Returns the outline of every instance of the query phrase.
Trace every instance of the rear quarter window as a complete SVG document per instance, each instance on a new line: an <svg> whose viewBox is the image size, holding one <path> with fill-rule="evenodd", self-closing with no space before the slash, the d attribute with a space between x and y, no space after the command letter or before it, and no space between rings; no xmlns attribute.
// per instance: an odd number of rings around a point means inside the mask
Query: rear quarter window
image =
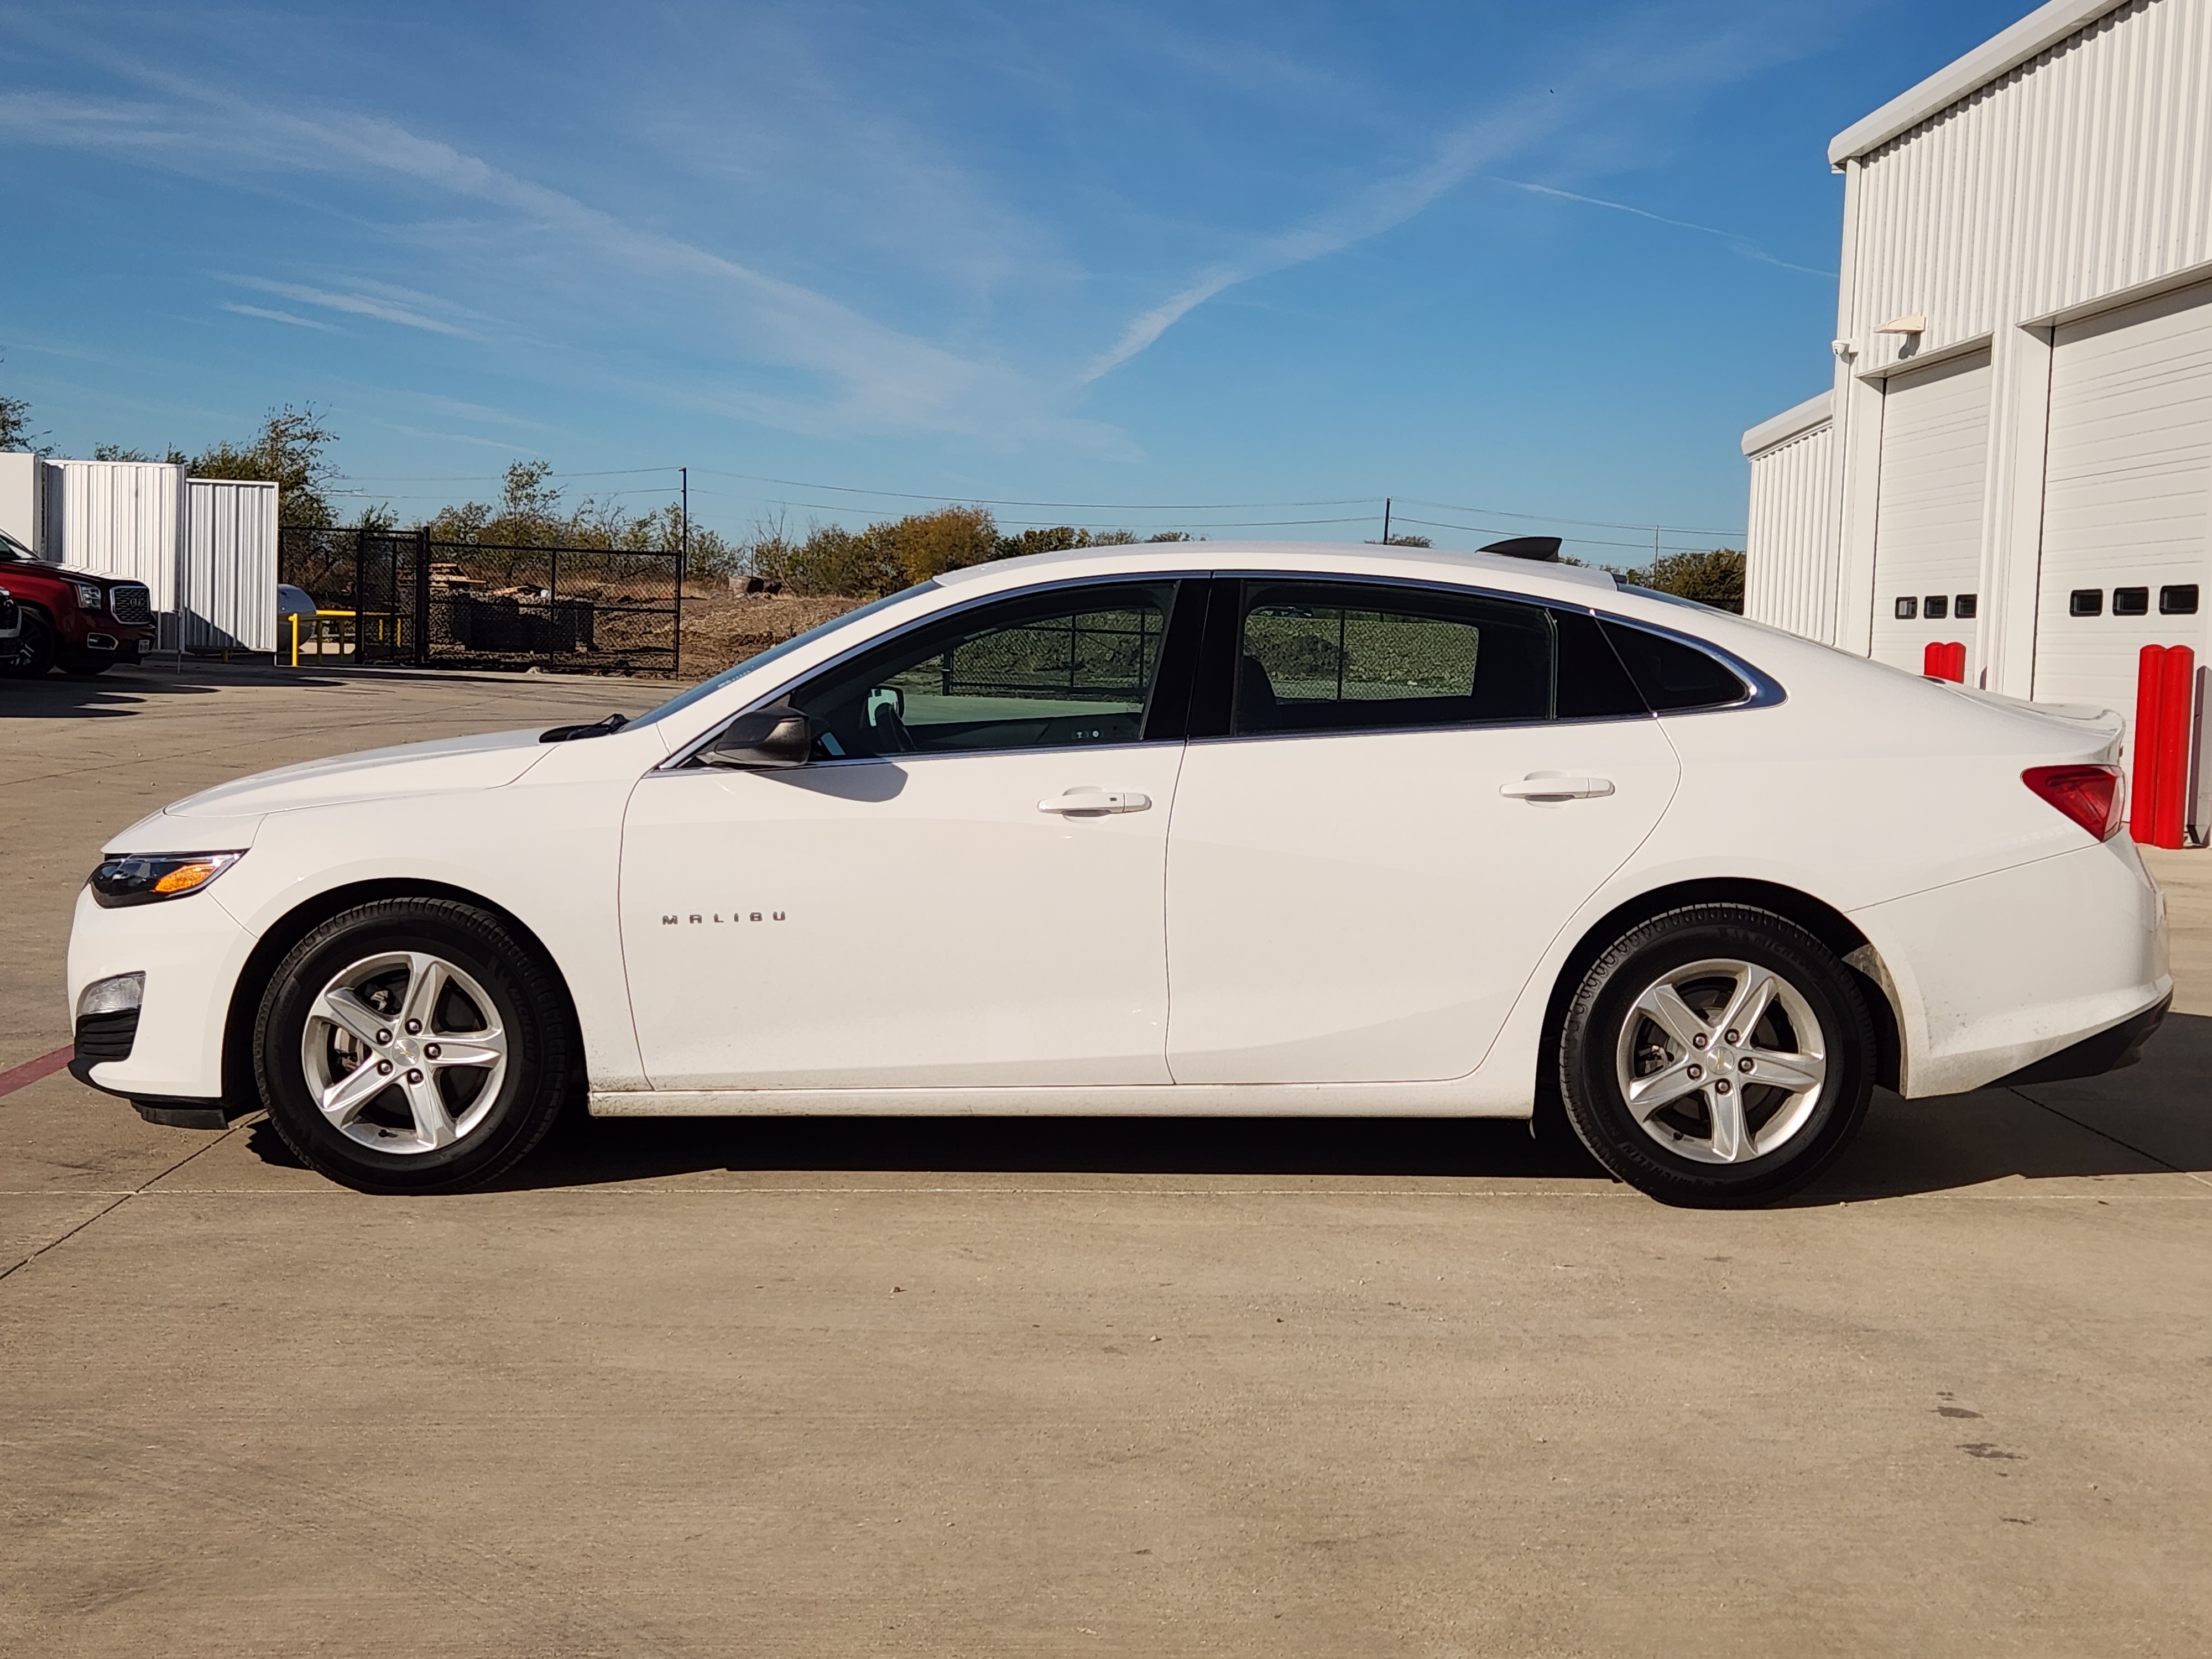
<svg viewBox="0 0 2212 1659"><path fill-rule="evenodd" d="M1751 690L1735 672L1715 657L1691 645L1627 624L1605 620L1602 625L1621 661L1652 711L1661 714L1729 706L1748 699Z"/></svg>

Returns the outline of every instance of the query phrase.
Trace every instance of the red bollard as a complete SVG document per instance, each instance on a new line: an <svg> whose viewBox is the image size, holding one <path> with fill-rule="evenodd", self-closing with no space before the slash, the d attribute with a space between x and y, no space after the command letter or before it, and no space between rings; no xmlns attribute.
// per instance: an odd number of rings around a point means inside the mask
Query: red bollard
<svg viewBox="0 0 2212 1659"><path fill-rule="evenodd" d="M2154 844L2156 812L2160 789L2159 764L2161 745L2158 738L2164 727L2162 706L2165 686L2163 663L2167 653L2164 646L2147 645L2140 652L2137 695L2130 754L2132 781L2129 818L2130 836L2139 843Z"/></svg>
<svg viewBox="0 0 2212 1659"><path fill-rule="evenodd" d="M2184 846L2190 750L2194 714L2195 658L2191 647L2179 646L2167 648L2160 665L2160 711L2161 726L2158 736L2157 790L2153 823L2154 845L2176 850Z"/></svg>
<svg viewBox="0 0 2212 1659"><path fill-rule="evenodd" d="M1965 677L1966 646L1960 642L1930 641L1923 648L1923 676L1962 684Z"/></svg>

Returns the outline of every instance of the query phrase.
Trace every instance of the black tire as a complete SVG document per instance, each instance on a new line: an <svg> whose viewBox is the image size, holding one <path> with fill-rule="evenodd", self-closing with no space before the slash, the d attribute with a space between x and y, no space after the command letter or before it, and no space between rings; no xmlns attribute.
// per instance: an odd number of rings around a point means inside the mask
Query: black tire
<svg viewBox="0 0 2212 1659"><path fill-rule="evenodd" d="M58 644L51 624L42 613L27 605L21 611L21 634L16 640L0 643L0 676L35 678L46 675L54 665Z"/></svg>
<svg viewBox="0 0 2212 1659"><path fill-rule="evenodd" d="M1710 903L1668 912L1632 928L1593 962L1569 1005L1559 1034L1558 1071L1565 1115L1586 1148L1620 1179L1666 1204L1727 1208L1771 1201L1809 1182L1842 1152L1863 1123L1873 1088L1877 1052L1874 1026L1852 973L1820 942L1785 918L1750 906ZM1757 1030L1735 1034L1701 1024L1722 1012L1729 993L1720 963L1742 965L1741 987L1762 969L1794 994L1789 1006L1778 991ZM1673 977L1675 995L1698 1018L1709 1054L1673 1042L1656 1018L1637 1012L1638 1001ZM1686 1085L1703 1060L1704 1084L1640 1119L1630 1108L1622 1077L1640 1084L1676 1073ZM1817 1087L1796 1091L1759 1081L1761 1066L1788 1077L1790 1063L1814 1052L1796 1026L1808 1020L1819 1028L1817 1052L1826 1073ZM1711 1091L1733 1097L1739 1123L1723 1124L1729 1105ZM1758 1144L1771 1131L1778 1141L1770 1151Z"/></svg>
<svg viewBox="0 0 2212 1659"><path fill-rule="evenodd" d="M500 917L470 905L441 898L376 901L342 913L308 933L280 962L261 1000L253 1033L253 1062L259 1097L283 1140L312 1169L359 1191L384 1194L449 1193L482 1185L509 1170L536 1147L556 1119L581 1075L580 1057L567 999L551 969ZM487 1108L483 1084L453 1113L466 1129L449 1144L419 1151L383 1152L361 1136L397 1135L410 1120L399 1080L362 1107L349 1133L319 1110L305 1056L310 1013L325 988L352 965L385 955L416 952L433 956L461 972L491 1004L507 1054ZM467 1087L467 1071L457 1066L449 1072L428 1070L435 1087ZM475 1004L465 992L459 1006L467 1018ZM435 1019L423 1041L438 1035ZM343 1047L347 1034L331 1030Z"/></svg>
<svg viewBox="0 0 2212 1659"><path fill-rule="evenodd" d="M107 657L64 658L58 665L63 673L70 677L87 678L100 675L114 665L114 659Z"/></svg>

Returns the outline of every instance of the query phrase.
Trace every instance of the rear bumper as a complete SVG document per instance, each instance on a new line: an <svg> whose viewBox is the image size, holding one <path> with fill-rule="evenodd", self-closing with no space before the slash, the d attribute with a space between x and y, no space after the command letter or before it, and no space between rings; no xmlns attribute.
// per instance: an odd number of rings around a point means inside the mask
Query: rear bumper
<svg viewBox="0 0 2212 1659"><path fill-rule="evenodd" d="M2172 1000L2170 994L2153 1006L2105 1030L1997 1079L1993 1086L2005 1087L2057 1082L2099 1076L2136 1064L2146 1044L2163 1022Z"/></svg>
<svg viewBox="0 0 2212 1659"><path fill-rule="evenodd" d="M2163 899L2130 842L2119 838L1852 913L1887 972L1900 1034L1900 1092L1912 1098L1958 1093L2012 1079L2047 1062L2109 1070L2138 1039L2134 1034L2112 1039L2109 1054L2097 1047L2111 1033L2145 1021L2139 1036L2147 1037L2172 995Z"/></svg>

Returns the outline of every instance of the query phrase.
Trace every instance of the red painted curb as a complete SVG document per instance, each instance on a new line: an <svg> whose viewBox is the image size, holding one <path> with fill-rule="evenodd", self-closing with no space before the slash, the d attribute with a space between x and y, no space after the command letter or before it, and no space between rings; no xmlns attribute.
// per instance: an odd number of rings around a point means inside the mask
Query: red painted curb
<svg viewBox="0 0 2212 1659"><path fill-rule="evenodd" d="M62 1070L74 1056L73 1043L0 1073L0 1097L3 1097Z"/></svg>

